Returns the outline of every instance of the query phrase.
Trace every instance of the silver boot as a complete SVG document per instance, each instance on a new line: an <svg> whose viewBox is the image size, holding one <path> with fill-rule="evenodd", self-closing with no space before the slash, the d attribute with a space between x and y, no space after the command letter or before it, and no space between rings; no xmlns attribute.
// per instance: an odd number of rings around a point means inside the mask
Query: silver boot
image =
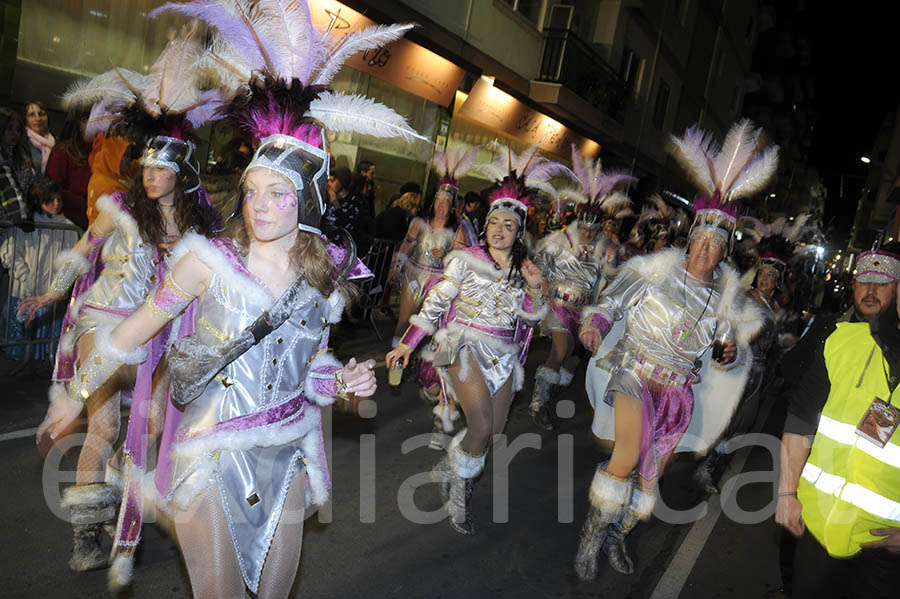
<svg viewBox="0 0 900 599"><path fill-rule="evenodd" d="M536 372L534 388L529 410L533 420L540 427L546 430L554 430L554 425L552 419L550 404L550 394L553 387L559 383L560 373L543 365L538 367Z"/></svg>
<svg viewBox="0 0 900 599"><path fill-rule="evenodd" d="M620 519L609 526L607 535L602 548L607 555L608 562L613 569L622 574L632 574L634 570L634 564L628 553L624 542L626 537L640 521L650 519L656 500L656 490L648 491L644 489L639 484L634 487L630 503L622 511Z"/></svg>
<svg viewBox="0 0 900 599"><path fill-rule="evenodd" d="M624 506L630 497L632 482L631 478L620 478L610 474L598 466L591 484L589 495L590 505L588 514L581 531L578 548L574 560L574 567L579 580L588 581L596 578L598 567L597 558L606 538L609 525L618 519Z"/></svg>
<svg viewBox="0 0 900 599"><path fill-rule="evenodd" d="M465 434L465 430L455 437L448 454L451 473L449 484L449 497L446 503L451 527L461 534L474 534L474 527L472 521L470 507L474 480L483 471L486 453L478 454L473 454L463 449L459 443Z"/></svg>

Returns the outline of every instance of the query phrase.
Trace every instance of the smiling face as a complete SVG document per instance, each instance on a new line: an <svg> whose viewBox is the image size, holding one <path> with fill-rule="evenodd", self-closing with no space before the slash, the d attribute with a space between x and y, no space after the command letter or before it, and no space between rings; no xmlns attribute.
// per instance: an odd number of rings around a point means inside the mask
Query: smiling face
<svg viewBox="0 0 900 599"><path fill-rule="evenodd" d="M26 123L27 127L38 134L45 135L48 130L48 117L46 112L39 104L29 104L26 108Z"/></svg>
<svg viewBox="0 0 900 599"><path fill-rule="evenodd" d="M440 218L444 218L449 214L452 199L450 194L445 191L440 191L435 194L434 203L434 216Z"/></svg>
<svg viewBox="0 0 900 599"><path fill-rule="evenodd" d="M517 219L512 213L504 211L493 212L487 222L486 229L486 239L489 246L496 249L503 250L511 249L515 241L519 228Z"/></svg>
<svg viewBox="0 0 900 599"><path fill-rule="evenodd" d="M157 200L173 193L176 180L176 176L174 170L166 167L158 166L147 166L142 168L142 180L148 198Z"/></svg>
<svg viewBox="0 0 900 599"><path fill-rule="evenodd" d="M62 196L58 194L46 202L41 203L41 209L47 214L51 216L56 216L62 212L63 204Z"/></svg>
<svg viewBox="0 0 900 599"><path fill-rule="evenodd" d="M272 241L284 238L297 232L298 216L298 200L294 186L286 177L264 168L254 168L247 173L244 182L243 214L248 233L252 239L259 241Z"/></svg>

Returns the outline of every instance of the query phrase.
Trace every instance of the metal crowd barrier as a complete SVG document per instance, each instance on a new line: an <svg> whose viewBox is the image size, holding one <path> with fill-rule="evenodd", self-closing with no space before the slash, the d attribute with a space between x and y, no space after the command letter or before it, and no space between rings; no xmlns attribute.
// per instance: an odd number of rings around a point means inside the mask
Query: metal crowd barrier
<svg viewBox="0 0 900 599"><path fill-rule="evenodd" d="M13 372L19 371L34 360L52 361L56 352L62 321L67 305L66 301L57 302L44 309L27 328L15 317L21 299L44 294L49 288L53 279L55 259L59 253L73 247L83 232L76 226L53 223L36 222L34 231L26 232L9 221L0 221L0 301L2 305L0 312L0 357Z"/></svg>
<svg viewBox="0 0 900 599"><path fill-rule="evenodd" d="M363 316L369 321L380 341L382 337L375 323L375 312L382 307L393 307L391 303L385 303L387 288L387 281L392 261L393 255L398 243L392 240L375 238L362 260L373 273L374 277L364 282L360 286L361 293L360 304L363 310Z"/></svg>

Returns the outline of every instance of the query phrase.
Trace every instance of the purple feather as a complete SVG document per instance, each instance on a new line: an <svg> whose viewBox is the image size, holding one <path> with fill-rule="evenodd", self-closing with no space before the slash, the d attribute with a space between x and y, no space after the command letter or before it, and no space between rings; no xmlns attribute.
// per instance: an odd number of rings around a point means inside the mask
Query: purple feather
<svg viewBox="0 0 900 599"><path fill-rule="evenodd" d="M601 197L612 191L615 187L625 182L631 183L637 181L637 178L623 172L611 172L600 174L596 179L598 196Z"/></svg>

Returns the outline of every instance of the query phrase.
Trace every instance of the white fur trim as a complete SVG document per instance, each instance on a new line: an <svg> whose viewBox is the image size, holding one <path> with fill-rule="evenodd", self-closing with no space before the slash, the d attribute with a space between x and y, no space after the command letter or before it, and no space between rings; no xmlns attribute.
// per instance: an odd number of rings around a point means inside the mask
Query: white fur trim
<svg viewBox="0 0 900 599"><path fill-rule="evenodd" d="M535 378L537 381L542 379L553 385L559 384L560 376L559 372L544 365L542 365L537 368Z"/></svg>
<svg viewBox="0 0 900 599"><path fill-rule="evenodd" d="M531 323L538 323L544 319L549 312L549 303L541 296L535 299L535 303L540 302L540 306L536 312L525 312L521 306L517 309L516 315Z"/></svg>
<svg viewBox="0 0 900 599"><path fill-rule="evenodd" d="M329 306L329 310L326 317L328 323L336 323L340 322L343 314L346 302L345 296L338 290L334 290L326 300Z"/></svg>
<svg viewBox="0 0 900 599"><path fill-rule="evenodd" d="M429 335L434 335L436 329L435 325L423 317L418 314L412 315L409 320L409 323L418 327L422 329Z"/></svg>
<svg viewBox="0 0 900 599"><path fill-rule="evenodd" d="M630 500L632 483L630 479L622 480L614 477L598 467L593 478L589 491L589 499L591 504L605 514L619 511Z"/></svg>
<svg viewBox="0 0 900 599"><path fill-rule="evenodd" d="M322 380L323 376L317 376L312 372L324 366L331 366L337 369L343 368L343 365L329 353L319 353L314 358L308 367L304 383L304 396L310 401L321 406L334 404L335 400L335 396L331 395L324 395L315 391L314 381L318 379ZM333 375L327 375L327 379L334 381Z"/></svg>
<svg viewBox="0 0 900 599"><path fill-rule="evenodd" d="M61 399L68 399L68 395L66 391L65 386L61 383L52 383L48 390L48 399L51 404L60 400Z"/></svg>
<svg viewBox="0 0 900 599"><path fill-rule="evenodd" d="M483 471L487 453L477 456L470 454L457 445L449 455L451 470L458 476L465 479L471 479L476 477Z"/></svg>
<svg viewBox="0 0 900 599"><path fill-rule="evenodd" d="M563 387L568 387L571 383L574 377L574 373L565 368L561 366L558 371L559 375L559 380L558 384Z"/></svg>
<svg viewBox="0 0 900 599"><path fill-rule="evenodd" d="M131 583L133 578L134 556L133 554L120 554L115 557L110 567L108 575L108 586L111 592L118 592L128 587Z"/></svg>
<svg viewBox="0 0 900 599"><path fill-rule="evenodd" d="M744 273L741 277L741 285L744 290L749 291L752 287L753 280L754 280L758 271L758 267L753 266Z"/></svg>
<svg viewBox="0 0 900 599"><path fill-rule="evenodd" d="M321 438L319 434L308 434L301 439L300 448L307 461L306 472L308 483L306 491L306 505L322 505L329 499L329 490L326 478L327 463L324 461L325 457L320 451Z"/></svg>
<svg viewBox="0 0 900 599"><path fill-rule="evenodd" d="M657 501L657 489L655 488L648 493L642 486L638 484L633 491L630 509L639 520L646 520L650 518Z"/></svg>
<svg viewBox="0 0 900 599"><path fill-rule="evenodd" d="M99 211L108 213L113 219L116 226L132 238L136 239L140 239L140 233L138 225L135 219L121 208L110 194L103 194L96 202L95 207Z"/></svg>
<svg viewBox="0 0 900 599"><path fill-rule="evenodd" d="M61 507L67 510L84 506L98 506L102 508L116 505L119 500L119 492L113 487L104 483L95 483L87 485L69 487L64 490L62 496Z"/></svg>
<svg viewBox="0 0 900 599"><path fill-rule="evenodd" d="M492 281L498 279L507 279L509 272L509 267L499 270L496 269L494 263L487 261L461 249L450 252L444 259L445 268L454 259L458 259L464 262L468 268L472 270L477 274L486 278Z"/></svg>
<svg viewBox="0 0 900 599"><path fill-rule="evenodd" d="M172 251L172 265L190 251L223 280L226 284L235 289L240 289L243 294L262 306L269 306L273 304L275 299L268 291L250 276L235 269L224 254L205 237L192 232L186 234Z"/></svg>
<svg viewBox="0 0 900 599"><path fill-rule="evenodd" d="M298 421L288 425L278 426L271 425L242 431L223 431L204 435L194 439L175 444L172 449L176 455L191 458L202 457L213 451L222 449L234 451L242 451L260 447L268 447L287 444L295 441L317 430L321 421L320 409L314 405L307 405L304 417Z"/></svg>
<svg viewBox="0 0 900 599"><path fill-rule="evenodd" d="M88 272L91 266L90 262L82 254L71 249L68 249L58 253L54 260L54 266L58 271L65 263L70 262L72 263L79 275Z"/></svg>
<svg viewBox="0 0 900 599"><path fill-rule="evenodd" d="M124 351L114 346L110 338L111 333L115 327L113 324L104 324L97 327L94 334L94 351L99 355L119 363L126 364L140 364L146 359L148 351L146 346L141 346L129 351Z"/></svg>

